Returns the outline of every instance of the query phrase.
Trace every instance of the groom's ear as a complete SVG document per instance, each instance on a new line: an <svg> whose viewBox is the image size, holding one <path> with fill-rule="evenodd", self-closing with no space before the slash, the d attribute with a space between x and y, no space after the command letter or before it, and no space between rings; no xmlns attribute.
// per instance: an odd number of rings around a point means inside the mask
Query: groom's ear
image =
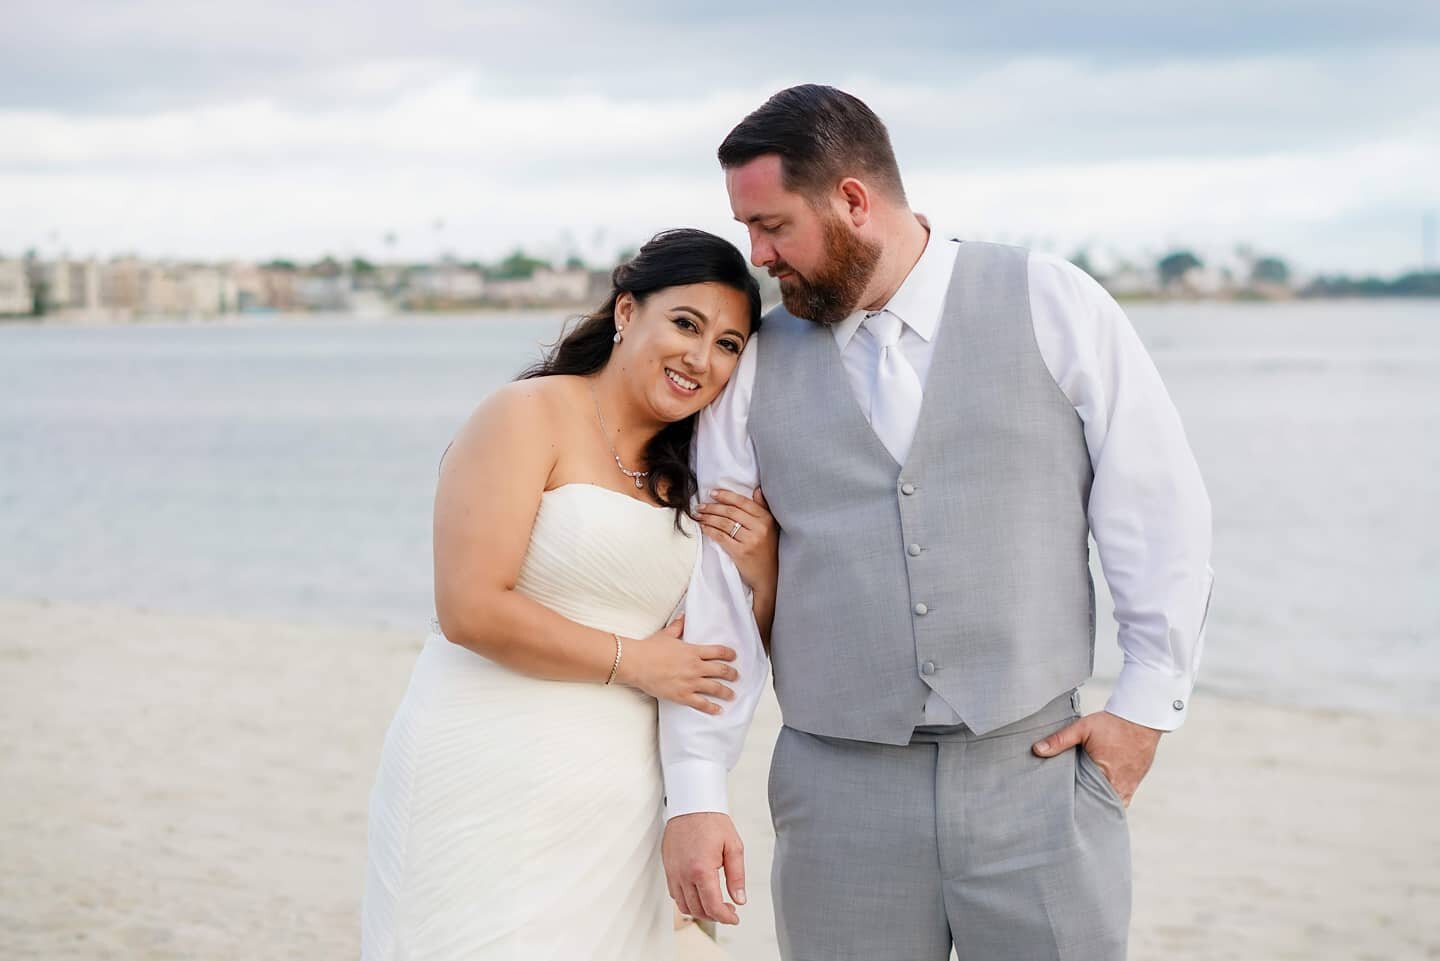
<svg viewBox="0 0 1440 961"><path fill-rule="evenodd" d="M871 192L864 182L854 177L847 177L841 180L837 188L840 202L844 205L844 215L857 229L867 223L871 216Z"/></svg>

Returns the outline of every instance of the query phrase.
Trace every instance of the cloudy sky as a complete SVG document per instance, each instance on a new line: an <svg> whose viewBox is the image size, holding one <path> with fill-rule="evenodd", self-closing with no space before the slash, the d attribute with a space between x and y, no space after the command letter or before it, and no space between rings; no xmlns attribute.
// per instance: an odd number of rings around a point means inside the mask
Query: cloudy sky
<svg viewBox="0 0 1440 961"><path fill-rule="evenodd" d="M1420 265L1422 216L1440 208L1440 3L1275 0L1181 5L1102 0L1088 4L850 3L504 3L251 0L243 4L6 0L0 41L0 257L25 250L202 258L287 256L496 257L515 247L602 259L666 226L692 223L743 239L730 217L713 150L731 126L778 88L801 81L833 83L861 96L888 122L913 203L954 234L1032 244L1067 253L1082 245L1138 258L1184 244L1216 256L1242 243L1288 256L1303 270L1396 272Z"/></svg>

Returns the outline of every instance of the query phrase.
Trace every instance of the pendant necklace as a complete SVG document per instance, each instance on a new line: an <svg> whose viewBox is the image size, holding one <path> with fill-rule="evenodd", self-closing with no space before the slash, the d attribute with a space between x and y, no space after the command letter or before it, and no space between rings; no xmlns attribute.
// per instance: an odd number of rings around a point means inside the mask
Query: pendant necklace
<svg viewBox="0 0 1440 961"><path fill-rule="evenodd" d="M650 471L633 471L625 467L609 438L608 432L600 407L594 382L592 379L589 385L602 434L608 446L617 466L622 473L633 479L636 488L644 489L646 479L649 475Z"/></svg>

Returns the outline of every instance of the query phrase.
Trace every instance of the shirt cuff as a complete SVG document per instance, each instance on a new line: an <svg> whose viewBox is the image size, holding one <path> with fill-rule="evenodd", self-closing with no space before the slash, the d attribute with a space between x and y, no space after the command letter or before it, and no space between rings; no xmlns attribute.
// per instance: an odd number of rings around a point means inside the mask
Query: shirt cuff
<svg viewBox="0 0 1440 961"><path fill-rule="evenodd" d="M1173 731L1182 725L1187 714L1194 681L1193 677L1147 667L1136 662L1127 662L1120 671L1113 690L1104 710L1139 725L1162 731Z"/></svg>
<svg viewBox="0 0 1440 961"><path fill-rule="evenodd" d="M705 812L729 813L727 798L727 770L724 764L705 760L688 760L667 765L664 771L666 794L666 819L687 814Z"/></svg>

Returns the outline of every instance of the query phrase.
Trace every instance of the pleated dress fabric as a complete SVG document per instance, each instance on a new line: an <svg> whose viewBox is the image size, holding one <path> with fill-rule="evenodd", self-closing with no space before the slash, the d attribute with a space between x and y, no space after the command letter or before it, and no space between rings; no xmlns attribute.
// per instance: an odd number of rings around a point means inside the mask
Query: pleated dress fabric
<svg viewBox="0 0 1440 961"><path fill-rule="evenodd" d="M672 910L659 857L663 793L658 754L656 701L624 686L539 680L515 673L445 639L436 626L428 636L405 695L388 732L370 801L368 862L362 911L363 961L536 961L540 959L667 961L673 956ZM675 530L675 513L603 487L574 483L544 493L516 588L571 620L624 637L646 637L665 625L685 592L698 552L699 532L687 517L684 532Z"/></svg>

